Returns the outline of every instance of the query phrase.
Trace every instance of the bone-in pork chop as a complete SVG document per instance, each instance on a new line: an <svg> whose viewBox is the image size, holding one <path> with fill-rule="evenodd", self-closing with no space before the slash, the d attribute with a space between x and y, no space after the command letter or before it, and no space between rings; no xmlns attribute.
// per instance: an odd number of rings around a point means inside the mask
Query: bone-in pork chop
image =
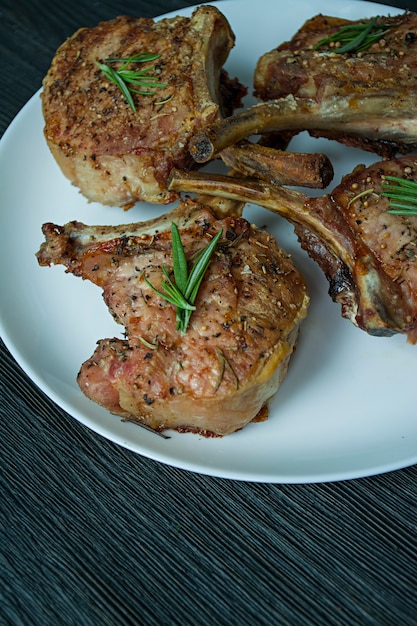
<svg viewBox="0 0 417 626"><path fill-rule="evenodd" d="M149 222L119 226L87 226L75 221L62 226L49 223L43 226L45 241L37 254L40 265L62 264L73 274L89 280L102 288L105 301L116 321L125 327L126 337L102 339L92 357L82 365L78 380L81 389L87 396L113 413L128 419L134 419L158 431L170 428L210 435L225 435L242 428L258 414L283 381L297 339L300 323L306 314L309 299L304 281L289 256L279 248L272 236L250 224L238 215L217 217L209 206L188 198L175 210ZM203 280L186 334L176 331L176 308L155 292L145 279L161 290L162 266L172 269L171 221L178 225L187 259L191 259L223 228L223 234Z"/></svg>
<svg viewBox="0 0 417 626"><path fill-rule="evenodd" d="M386 157L394 156L398 152L408 152L417 146L415 106L407 111L406 105L417 92L417 13L405 11L402 15L354 20L348 20L320 14L305 22L291 40L266 53L258 60L254 77L255 94L260 100L269 101L292 96L298 101L314 103L322 108L322 115L331 118L337 115L339 109L346 108L346 129L342 118L333 128L321 128L318 120L317 129L308 128L312 136L323 136L378 153ZM369 25L375 18L375 27L370 30L370 35L375 35L375 42L365 49L340 52L343 48L343 41L324 43L328 37L337 37L341 29L360 27ZM357 119L357 128L349 123L349 108L363 111L363 120ZM414 141L402 136L408 127L414 130ZM386 122L381 121L385 114ZM378 39L378 33L384 33Z"/></svg>
<svg viewBox="0 0 417 626"><path fill-rule="evenodd" d="M417 181L417 162L415 156L404 156L397 159L381 161L367 167L359 165L330 192L321 197L311 198L297 191L256 181L234 177L202 173L173 172L171 185L174 190L221 195L231 199L255 203L276 212L292 222L301 245L322 269L328 280L332 299L341 305L343 315L355 325L373 335L382 336L403 333L410 343L417 343L417 216L411 214L401 215L391 213L388 199L383 193L384 184L389 176L406 181Z"/></svg>
<svg viewBox="0 0 417 626"><path fill-rule="evenodd" d="M417 13L406 13L398 16L377 18L377 28L386 24L390 26L384 35L363 51L350 51L339 54L331 45L315 48L320 40L335 33L341 26L362 24L366 28L371 19L351 21L320 15L306 22L291 40L266 53L259 59L254 76L255 93L260 102L196 132L190 143L190 150L198 163L206 162L226 148L253 134L281 132L287 139L304 129L314 136L322 136L377 153L385 158L390 158L398 153L410 153L417 150L417 119L415 102L417 98Z"/></svg>
<svg viewBox="0 0 417 626"><path fill-rule="evenodd" d="M234 43L234 35L225 17L215 7L203 6L197 8L189 19L181 16L154 21L150 19L121 16L91 28L82 28L60 46L43 81L42 105L45 122L44 134L53 155L64 173L90 201L127 208L140 200L156 203L169 203L177 197L167 190L167 178L172 167L190 167L192 160L188 151L189 138L195 131L220 118L220 102L224 99L231 108L245 91L237 81L229 80L222 67ZM154 87L141 87L153 95L131 94L136 111L130 105L120 89L103 72L97 64L107 65L112 70L121 69L123 61L111 63L111 59L127 59L144 52L160 55L155 61L144 63L128 63L126 70L148 70Z"/></svg>

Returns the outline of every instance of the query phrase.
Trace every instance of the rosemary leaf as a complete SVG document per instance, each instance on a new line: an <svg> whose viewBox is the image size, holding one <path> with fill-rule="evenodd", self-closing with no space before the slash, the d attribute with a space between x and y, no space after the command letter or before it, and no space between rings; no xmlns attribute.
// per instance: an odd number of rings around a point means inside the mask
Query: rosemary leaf
<svg viewBox="0 0 417 626"><path fill-rule="evenodd" d="M168 83L161 83L152 73L155 68L153 67L140 70L129 70L125 68L132 63L140 63L152 61L160 57L159 54L144 52L132 56L128 58L106 58L103 63L95 62L104 75L119 88L132 110L136 112L136 107L131 93L137 93L141 95L155 95L155 89L166 87ZM117 69L112 68L109 64L122 63L122 65ZM130 85L137 87L141 87L141 89L136 89Z"/></svg>
<svg viewBox="0 0 417 626"><path fill-rule="evenodd" d="M206 248L204 248L198 257L196 262L193 267L187 281L187 285L184 294L186 299L188 299L193 303L194 303L197 293L210 261L211 255L212 255L223 232L221 229Z"/></svg>
<svg viewBox="0 0 417 626"><path fill-rule="evenodd" d="M393 214L407 216L417 216L417 182L414 181L393 176L385 176L385 180L390 182L388 183L383 182L381 189L381 196L389 198L389 206L388 213Z"/></svg>
<svg viewBox="0 0 417 626"><path fill-rule="evenodd" d="M156 289L145 277L145 281L149 287L150 287L163 298L175 306L179 308L191 310L195 310L195 307L186 300L183 295L175 286L171 281L169 283L165 282L162 283L163 291Z"/></svg>
<svg viewBox="0 0 417 626"><path fill-rule="evenodd" d="M105 61L107 63L124 63L120 69L123 69L129 64L133 62L150 62L155 60L159 58L161 54L157 53L145 52L141 52L126 58L106 58Z"/></svg>
<svg viewBox="0 0 417 626"><path fill-rule="evenodd" d="M216 394L223 380L225 371L226 363L226 359L221 349L217 349L220 359L220 370L218 378L215 385L214 392Z"/></svg>
<svg viewBox="0 0 417 626"><path fill-rule="evenodd" d="M362 45L364 45L367 37L374 27L377 19L376 17L369 22L369 24L350 41L349 41L343 46L336 51L340 54L353 51L360 50L362 49Z"/></svg>
<svg viewBox="0 0 417 626"><path fill-rule="evenodd" d="M128 87L124 81L114 69L107 65L96 62L96 65L99 67L106 77L118 87L127 101L132 110L136 112L136 108L132 96Z"/></svg>
<svg viewBox="0 0 417 626"><path fill-rule="evenodd" d="M184 293L186 288L188 272L187 263L179 231L175 223L172 223L172 237L173 259L173 266L175 282L181 292Z"/></svg>
<svg viewBox="0 0 417 626"><path fill-rule="evenodd" d="M145 283L163 298L172 304L177 308L176 315L177 324L175 328L185 334L192 313L196 308L194 304L196 298L204 276L210 262L211 257L222 234L222 230L219 231L210 243L201 252L198 256L189 274L188 273L188 266L184 250L179 231L176 225L173 222L171 226L172 238L172 248L174 283L172 280L166 267L162 265L162 270L166 280L161 283L163 291L156 288L145 278Z"/></svg>
<svg viewBox="0 0 417 626"><path fill-rule="evenodd" d="M227 366L234 380L235 384L236 390L239 389L239 380L232 366L229 361L224 354L220 347L216 349L220 357L221 365L221 370L220 375L215 387L215 393L216 393L223 379L226 366Z"/></svg>
<svg viewBox="0 0 417 626"><path fill-rule="evenodd" d="M357 194L350 199L348 203L348 207L360 198L370 194L374 192L374 190L373 188L369 188Z"/></svg>
<svg viewBox="0 0 417 626"><path fill-rule="evenodd" d="M139 337L139 341L148 348L151 349L156 350L158 347L158 343L157 339L152 343L148 341L144 338L140 336Z"/></svg>
<svg viewBox="0 0 417 626"><path fill-rule="evenodd" d="M374 43L380 39L396 24L378 23L379 15L367 22L356 24L348 24L341 27L338 31L327 37L320 40L313 48L314 51L324 46L330 46L335 43L344 44L337 47L331 47L331 51L335 53L340 54L351 52L360 52L368 48Z"/></svg>

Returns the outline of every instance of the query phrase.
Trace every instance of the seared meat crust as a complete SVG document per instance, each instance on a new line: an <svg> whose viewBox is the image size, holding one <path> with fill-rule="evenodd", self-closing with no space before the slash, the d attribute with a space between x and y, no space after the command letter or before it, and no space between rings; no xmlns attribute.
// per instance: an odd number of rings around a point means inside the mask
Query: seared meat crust
<svg viewBox="0 0 417 626"><path fill-rule="evenodd" d="M417 94L417 13L407 12L399 16L380 17L379 22L393 25L384 37L362 52L337 54L327 47L313 49L319 41L337 32L342 26L369 22L371 18L352 21L320 14L306 21L291 40L266 53L258 60L254 77L255 95L263 102L293 96L299 101L312 102L323 105L332 98L339 107L342 100L349 102L352 94L357 94L357 106L366 99L386 98L392 108L401 107L402 94ZM339 129L308 129L311 136L322 136L377 153L388 158L399 152L407 153L417 148L417 136L414 146L408 143L404 145L394 137L376 139L370 135L368 140L363 130L357 135L344 130L342 122ZM415 112L410 110L407 115L411 120L415 118ZM365 115L370 116L373 110L367 110ZM350 102L349 106L353 107L355 102ZM327 115L333 115L330 109Z"/></svg>
<svg viewBox="0 0 417 626"><path fill-rule="evenodd" d="M345 314L361 327L366 329L368 325L372 326L375 308L378 307L386 327L381 326L378 334L405 333L410 343L417 343L417 217L389 214L389 200L381 195L381 188L387 175L417 181L417 162L415 156L404 156L397 159L378 162L370 166L359 165L351 174L345 176L341 182L327 199L337 210L350 230L353 247L352 255L355 259L356 283L366 282L366 259L372 258L371 262L376 269L373 292L372 281L368 279L370 300L363 299L362 305L353 318L351 302ZM344 306L343 290L347 287L343 279L339 281L340 267L338 272L329 275L332 296ZM318 209L322 201L318 199L314 201ZM315 258L321 265L320 253ZM314 259L313 248L310 249Z"/></svg>
<svg viewBox="0 0 417 626"><path fill-rule="evenodd" d="M81 28L59 48L43 81L42 105L45 122L44 134L53 155L64 173L89 200L128 208L140 199L154 203L169 203L178 196L166 190L166 181L172 166L189 167L192 161L187 148L190 134L219 118L220 70L234 44L234 35L225 17L215 7L203 6L196 9L191 18L179 17L163 19L157 22L150 19L121 16L91 28ZM153 96L133 95L137 111L132 110L118 87L108 80L94 62L112 58L126 58L141 52L160 53L158 60L140 67L156 66L154 73L160 83L166 83L166 87L156 89ZM239 84L226 81L225 92L238 100L242 93Z"/></svg>
<svg viewBox="0 0 417 626"><path fill-rule="evenodd" d="M309 300L304 281L287 254L280 250L273 238L238 216L215 218L211 208L188 198L179 208L149 223L110 227L90 227L74 221L64 226L45 224L43 230L46 239L37 255L40 265L63 264L69 271L102 287L104 299L116 321L126 328L126 339L111 338L100 341L94 354L81 368L78 379L82 391L91 399L124 418L135 419L158 431L170 428L199 432L205 435L225 435L240 429L255 417L282 382L297 339L300 322L305 317ZM175 308L152 290L144 278L160 289L163 265L172 268L172 249L170 224L177 221L188 260L199 252L222 227L223 236L201 286L187 333L183 335L175 330Z"/></svg>

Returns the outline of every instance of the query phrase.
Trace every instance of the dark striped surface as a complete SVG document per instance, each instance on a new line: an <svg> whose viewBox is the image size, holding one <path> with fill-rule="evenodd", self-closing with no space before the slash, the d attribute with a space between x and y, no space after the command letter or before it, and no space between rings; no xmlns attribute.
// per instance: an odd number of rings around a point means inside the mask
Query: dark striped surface
<svg viewBox="0 0 417 626"><path fill-rule="evenodd" d="M73 625L88 626L127 624L186 625L357 625L415 626L417 622L416 576L417 520L417 466L382 476L332 484L312 485L261 485L222 480L188 473L143 458L100 438L60 410L35 387L1 345L0 497L0 624L47 626ZM1 132L39 86L55 48L81 24L91 25L120 13L151 16L194 3L181 0L53 3L49 1L16 2L0 1L0 73L2 88L0 118ZM7 271L6 259L2 259L2 271Z"/></svg>

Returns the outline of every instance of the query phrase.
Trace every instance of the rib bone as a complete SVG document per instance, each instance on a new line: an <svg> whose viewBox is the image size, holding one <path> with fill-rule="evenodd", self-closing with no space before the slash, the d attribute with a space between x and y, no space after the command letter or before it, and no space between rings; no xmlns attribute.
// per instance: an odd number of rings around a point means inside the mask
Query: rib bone
<svg viewBox="0 0 417 626"><path fill-rule="evenodd" d="M252 176L275 185L284 185L323 189L328 186L333 178L333 167L328 157L323 154L295 153L281 150L244 140L222 151L220 155L225 164L247 176Z"/></svg>
<svg viewBox="0 0 417 626"><path fill-rule="evenodd" d="M334 132L341 134L355 135L362 144L377 142L383 156L398 152L407 153L417 149L417 119L415 113L417 87L411 91L398 93L382 90L367 91L365 95L353 92L349 95L336 93L323 98L320 102L295 98L291 95L281 99L257 104L215 123L193 137L190 143L190 151L195 161L202 163L208 161L233 144L255 134L292 130L297 132L302 130Z"/></svg>

